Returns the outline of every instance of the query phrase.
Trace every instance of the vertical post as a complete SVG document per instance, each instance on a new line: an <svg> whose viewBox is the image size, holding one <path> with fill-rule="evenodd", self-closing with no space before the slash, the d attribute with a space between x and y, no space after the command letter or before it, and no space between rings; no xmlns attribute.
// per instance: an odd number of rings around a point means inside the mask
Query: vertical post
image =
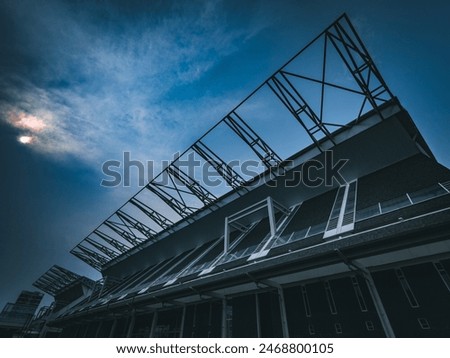
<svg viewBox="0 0 450 358"><path fill-rule="evenodd" d="M155 333L157 322L158 311L155 311L154 313L151 329L150 334L150 338L153 338Z"/></svg>
<svg viewBox="0 0 450 358"><path fill-rule="evenodd" d="M128 338L130 338L132 335L134 328L136 316L136 313L134 309L133 308L131 315L131 320L129 324L126 336Z"/></svg>
<svg viewBox="0 0 450 358"><path fill-rule="evenodd" d="M276 223L273 205L273 201L271 197L267 197L268 216L269 218L270 228L271 236L274 236L276 233Z"/></svg>
<svg viewBox="0 0 450 358"><path fill-rule="evenodd" d="M46 322L45 323L41 330L40 331L39 336L37 337L41 338L44 338L48 330ZM63 329L64 331L64 328Z"/></svg>
<svg viewBox="0 0 450 358"><path fill-rule="evenodd" d="M114 336L114 335L116 328L118 319L116 318L115 317L110 331L109 338L113 338Z"/></svg>
<svg viewBox="0 0 450 358"><path fill-rule="evenodd" d="M370 293L380 320L385 333L387 338L395 338L395 334L393 330L381 299L370 272L366 270L362 270L365 279Z"/></svg>
<svg viewBox="0 0 450 358"><path fill-rule="evenodd" d="M95 338L98 338L100 332L103 325L103 322L105 321L101 320L100 321L95 334Z"/></svg>
<svg viewBox="0 0 450 358"><path fill-rule="evenodd" d="M211 336L212 316L213 304L211 301L209 305L208 322L208 337L206 338L210 338Z"/></svg>
<svg viewBox="0 0 450 358"><path fill-rule="evenodd" d="M179 338L183 338L184 330L185 321L186 311L186 305L183 305L182 314L181 324Z"/></svg>
<svg viewBox="0 0 450 358"><path fill-rule="evenodd" d="M223 298L222 301L222 318L221 333L221 337L223 338L227 338L227 302L226 298Z"/></svg>
<svg viewBox="0 0 450 358"><path fill-rule="evenodd" d="M229 245L229 232L228 217L225 217L224 237L224 253L225 255L228 251Z"/></svg>
<svg viewBox="0 0 450 358"><path fill-rule="evenodd" d="M277 288L279 299L280 313L281 317L281 321L283 336L285 338L289 338L289 331L288 327L286 310L284 298L284 293L282 287Z"/></svg>
<svg viewBox="0 0 450 358"><path fill-rule="evenodd" d="M260 338L261 338L261 329L260 318L259 301L258 293L255 293L255 300L256 306L255 304L256 313L256 317L257 333L257 337Z"/></svg>

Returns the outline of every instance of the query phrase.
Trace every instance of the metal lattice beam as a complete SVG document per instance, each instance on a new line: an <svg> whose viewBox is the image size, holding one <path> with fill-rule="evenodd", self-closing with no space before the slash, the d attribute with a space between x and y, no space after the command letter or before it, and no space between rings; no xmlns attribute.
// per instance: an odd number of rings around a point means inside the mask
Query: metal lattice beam
<svg viewBox="0 0 450 358"><path fill-rule="evenodd" d="M110 258L109 258L98 253L84 246L80 243L71 251L71 253L81 259L88 264L94 268L98 270L100 270L102 266L110 261Z"/></svg>
<svg viewBox="0 0 450 358"><path fill-rule="evenodd" d="M139 209L145 214L153 221L163 229L167 229L168 228L174 224L171 220L166 217L142 202L134 197L130 201L130 203L137 207Z"/></svg>
<svg viewBox="0 0 450 358"><path fill-rule="evenodd" d="M360 115L364 107L365 101L369 102L372 108L376 109L380 103L383 103L394 97L374 63L366 48L347 16L345 14L341 19L333 24L326 33L327 37L331 42L358 85L366 97L360 111ZM348 30L345 29L347 26Z"/></svg>
<svg viewBox="0 0 450 358"><path fill-rule="evenodd" d="M191 146L191 149L205 160L208 164L212 166L215 170L226 182L229 185L235 190L242 187L245 183L245 180L216 154L206 145L199 139L195 144Z"/></svg>
<svg viewBox="0 0 450 358"><path fill-rule="evenodd" d="M282 160L268 144L245 122L237 113L233 111L224 119L224 123L228 125L253 151L267 168L271 168L278 167L282 161Z"/></svg>
<svg viewBox="0 0 450 358"><path fill-rule="evenodd" d="M105 264L110 261L109 260L108 258L86 247L80 244L76 246L78 249L87 255L91 257L97 261L102 264Z"/></svg>
<svg viewBox="0 0 450 358"><path fill-rule="evenodd" d="M317 115L288 78L286 72L280 71L268 79L267 83L269 87L294 117L301 125L315 144L320 148L319 139L316 135L319 133L326 137L334 143L334 141L331 134L323 122L321 118Z"/></svg>
<svg viewBox="0 0 450 358"><path fill-rule="evenodd" d="M123 253L127 252L130 248L130 247L104 233L97 229L95 230L94 231L94 235L95 234L99 237L117 250L121 253Z"/></svg>
<svg viewBox="0 0 450 358"><path fill-rule="evenodd" d="M216 201L217 197L201 185L194 179L180 169L173 163L168 166L166 170L168 174L172 175L174 177L179 181L187 188L191 191L191 193L197 197L204 205L209 205Z"/></svg>
<svg viewBox="0 0 450 358"><path fill-rule="evenodd" d="M72 254L95 269L99 271L101 271L102 263L101 263L90 256L82 252L76 250L77 246L75 249L71 250L71 254Z"/></svg>
<svg viewBox="0 0 450 358"><path fill-rule="evenodd" d="M74 282L80 279L82 276L56 265L54 265L45 273L37 280L32 285L43 291L54 296L63 289L67 287Z"/></svg>
<svg viewBox="0 0 450 358"><path fill-rule="evenodd" d="M88 237L83 241L88 243L104 254L111 259L113 259L117 257L118 255L119 254L115 251L97 242L89 237Z"/></svg>
<svg viewBox="0 0 450 358"><path fill-rule="evenodd" d="M192 214L196 211L196 208L188 206L184 200L180 193L181 190L166 186L161 184L151 182L145 187L156 195L167 205L179 215L184 218ZM168 189L175 190L178 194L179 198L177 198L167 191ZM175 183L173 183L173 178L169 176L169 178L175 186Z"/></svg>
<svg viewBox="0 0 450 358"><path fill-rule="evenodd" d="M134 228L142 234L148 239L153 240L156 232L150 228L126 213L119 210L116 213L117 217L121 220L122 223L118 223L111 220L106 221L103 223L133 246L136 246L145 241L144 239L137 237L131 229ZM124 230L123 226L124 226L128 229Z"/></svg>
<svg viewBox="0 0 450 358"><path fill-rule="evenodd" d="M300 51L278 71L268 79L265 83L301 125L317 147L321 150L320 139L325 137L334 143L329 126L343 126L340 124L324 121L324 105L326 93L329 87L361 96L361 104L357 118L361 117L367 104L377 111L378 106L390 100L394 97L382 77L361 40L347 16L343 15L307 46ZM322 70L316 77L293 72L287 69L288 65L318 41L323 41ZM353 79L357 89L330 81L326 80L326 70L330 51L336 51L338 57ZM291 80L293 78L299 78L321 86L320 97L314 99L319 100L320 106L314 110Z"/></svg>

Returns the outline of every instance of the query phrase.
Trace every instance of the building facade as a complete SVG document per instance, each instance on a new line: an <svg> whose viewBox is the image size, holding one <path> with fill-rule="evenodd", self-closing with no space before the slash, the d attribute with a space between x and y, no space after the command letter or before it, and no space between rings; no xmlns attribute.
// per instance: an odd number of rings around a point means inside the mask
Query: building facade
<svg viewBox="0 0 450 358"><path fill-rule="evenodd" d="M50 269L34 285L55 297L54 309L47 314L42 336L51 333L64 337L450 337L450 171L437 162L407 111L390 91L348 18L343 15L267 80L148 184L72 250L73 254L102 273L103 278L97 283L58 267ZM216 186L198 178L198 169L181 162L192 158L205 165L218 181ZM252 176L240 166L230 165L232 159L246 159L245 148L258 161ZM261 107L266 105L270 96L279 112L262 108L261 118L255 118L253 99L259 98ZM258 134L264 123L274 124L268 135L280 139L276 146ZM293 128L281 137L287 115ZM319 55L307 57L318 43ZM315 74L305 74L304 69L309 67ZM256 125L251 125L247 117L253 117ZM305 138L309 143L299 148ZM343 67L342 80L337 79Z"/></svg>

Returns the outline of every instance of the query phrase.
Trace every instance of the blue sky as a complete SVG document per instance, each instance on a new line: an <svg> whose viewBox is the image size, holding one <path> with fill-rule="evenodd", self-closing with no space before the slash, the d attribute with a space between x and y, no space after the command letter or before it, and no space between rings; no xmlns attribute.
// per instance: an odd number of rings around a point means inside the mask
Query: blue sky
<svg viewBox="0 0 450 358"><path fill-rule="evenodd" d="M80 273L97 276L94 271L69 254L69 250L137 191L137 179L130 188L105 188L100 186L102 162L111 159L121 160L123 151L131 151L133 159L159 161L171 158L173 153L183 150L343 12L347 12L392 91L409 111L439 161L449 167L449 141L450 73L447 69L450 58L449 5L439 1L327 1L91 1L4 1L0 1L0 137L2 172L0 184L0 306L11 300L55 263Z"/></svg>

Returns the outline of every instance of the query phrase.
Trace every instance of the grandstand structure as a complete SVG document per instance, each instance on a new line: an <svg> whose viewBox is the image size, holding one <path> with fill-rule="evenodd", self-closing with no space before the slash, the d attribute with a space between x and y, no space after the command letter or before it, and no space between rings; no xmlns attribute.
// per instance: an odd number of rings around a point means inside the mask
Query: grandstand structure
<svg viewBox="0 0 450 358"><path fill-rule="evenodd" d="M4 338L21 337L28 328L29 325L33 319L36 311L44 295L40 292L34 291L35 292L23 290L19 295L14 303L9 302L5 305L0 313L0 338Z"/></svg>
<svg viewBox="0 0 450 358"><path fill-rule="evenodd" d="M406 110L391 92L348 17L343 14L250 94L76 246L71 253L101 273L102 279L96 282L58 266L53 267L35 282L35 286L54 297L55 301L42 326L41 337L47 332L64 337L449 337L450 330L450 171L438 162Z"/></svg>

